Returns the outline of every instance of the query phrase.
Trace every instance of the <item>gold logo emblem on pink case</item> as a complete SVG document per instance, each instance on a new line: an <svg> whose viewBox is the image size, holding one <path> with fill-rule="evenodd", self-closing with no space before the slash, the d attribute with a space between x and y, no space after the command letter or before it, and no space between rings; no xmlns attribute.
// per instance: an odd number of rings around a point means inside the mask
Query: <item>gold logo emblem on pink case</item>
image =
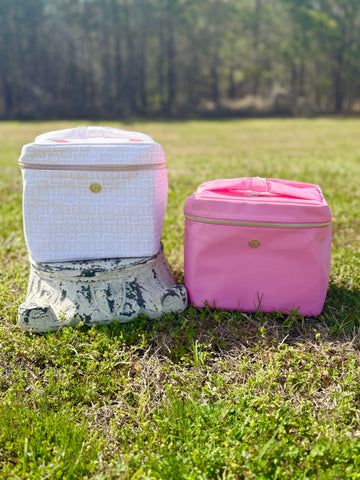
<svg viewBox="0 0 360 480"><path fill-rule="evenodd" d="M261 244L260 240L254 239L250 241L248 245L250 246L248 247L254 248L258 248Z"/></svg>

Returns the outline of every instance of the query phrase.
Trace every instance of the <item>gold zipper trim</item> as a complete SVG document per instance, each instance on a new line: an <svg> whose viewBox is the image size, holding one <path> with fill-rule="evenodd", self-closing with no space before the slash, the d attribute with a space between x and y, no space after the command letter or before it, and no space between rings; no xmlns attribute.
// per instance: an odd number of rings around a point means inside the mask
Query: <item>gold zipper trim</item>
<svg viewBox="0 0 360 480"><path fill-rule="evenodd" d="M66 165L60 164L56 165L52 164L30 164L19 162L20 167L25 169L46 170L57 170L80 171L130 171L149 170L165 168L167 164L163 163L156 164L134 165Z"/></svg>
<svg viewBox="0 0 360 480"><path fill-rule="evenodd" d="M331 224L331 221L326 222L322 223L282 223L260 222L252 222L232 221L217 219L209 219L185 214L185 218L190 220L208 224L214 224L236 226L264 227L287 228L299 228L297 229L306 228L325 227Z"/></svg>

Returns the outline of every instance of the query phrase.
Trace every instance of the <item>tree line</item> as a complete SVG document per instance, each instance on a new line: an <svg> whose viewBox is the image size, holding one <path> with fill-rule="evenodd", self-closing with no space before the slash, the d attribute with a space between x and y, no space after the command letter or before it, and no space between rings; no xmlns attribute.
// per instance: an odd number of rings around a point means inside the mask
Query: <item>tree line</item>
<svg viewBox="0 0 360 480"><path fill-rule="evenodd" d="M360 87L360 0L0 0L0 118L122 118L129 115L151 115L172 116L225 113L309 115L323 113L346 113L359 109Z"/></svg>

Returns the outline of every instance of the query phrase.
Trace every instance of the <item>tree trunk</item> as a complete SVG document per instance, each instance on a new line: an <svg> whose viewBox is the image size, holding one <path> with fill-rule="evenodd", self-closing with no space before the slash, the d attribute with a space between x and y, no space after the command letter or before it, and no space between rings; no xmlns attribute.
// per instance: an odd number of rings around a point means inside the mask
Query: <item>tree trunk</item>
<svg viewBox="0 0 360 480"><path fill-rule="evenodd" d="M228 82L229 80L229 86L228 95L230 99L234 99L236 94L235 80L234 77L234 70L232 67L229 73L229 77Z"/></svg>
<svg viewBox="0 0 360 480"><path fill-rule="evenodd" d="M167 46L167 79L168 93L166 107L166 111L168 115L172 115L174 108L176 91L175 90L175 47L173 25L172 16L172 12L170 8L169 12L169 16Z"/></svg>
<svg viewBox="0 0 360 480"><path fill-rule="evenodd" d="M255 0L254 7L254 15L255 21L254 19L253 36L253 58L255 70L255 75L253 81L253 94L255 97L258 93L259 87L259 79L260 57L259 53L260 37L260 24L261 20L260 18L262 6L262 0Z"/></svg>
<svg viewBox="0 0 360 480"><path fill-rule="evenodd" d="M342 70L343 68L343 53L341 49L337 54L336 59L337 64L335 70L334 78L335 108L336 113L342 113L343 109L343 101L344 99Z"/></svg>
<svg viewBox="0 0 360 480"><path fill-rule="evenodd" d="M130 10L130 5L128 1L123 5L125 6L124 11L125 34L126 38L126 51L127 55L126 60L126 72L127 74L125 84L125 94L126 106L130 113L135 113L137 110L136 94L136 90L137 84L136 85L135 64L136 64L135 53L133 38L133 34L130 28L130 20L132 12Z"/></svg>
<svg viewBox="0 0 360 480"><path fill-rule="evenodd" d="M159 33L159 52L157 65L157 74L158 72L157 78L158 90L160 98L160 106L161 112L165 112L166 108L166 101L165 68L165 38L163 26L164 25L160 24Z"/></svg>
<svg viewBox="0 0 360 480"><path fill-rule="evenodd" d="M11 84L6 78L5 76L2 76L3 95L3 99L6 117L11 116L13 109L14 106L13 101L13 94Z"/></svg>
<svg viewBox="0 0 360 480"><path fill-rule="evenodd" d="M111 18L111 11L108 7L108 5L104 5L103 20L102 26L101 45L102 58L101 59L101 95L102 99L101 104L107 116L113 109L113 102L114 102L112 89L113 83L113 79L111 61L111 50L110 37L112 33L110 24Z"/></svg>
<svg viewBox="0 0 360 480"><path fill-rule="evenodd" d="M139 68L139 77L140 101L142 113L146 113L147 107L147 99L146 78L146 61L147 57L146 52L147 54L146 47L146 38L147 32L145 27L143 24L140 40L140 45Z"/></svg>
<svg viewBox="0 0 360 480"><path fill-rule="evenodd" d="M296 107L298 95L298 76L296 64L293 60L291 63L291 82L289 96L290 107L293 114L295 115L296 113Z"/></svg>
<svg viewBox="0 0 360 480"><path fill-rule="evenodd" d="M112 35L114 39L114 94L115 104L113 107L115 115L122 115L123 111L123 102L124 86L123 71L122 44L122 40L121 33L122 29L120 7L115 0L111 4L112 28Z"/></svg>
<svg viewBox="0 0 360 480"><path fill-rule="evenodd" d="M214 103L216 109L220 108L219 107L220 94L219 93L219 84L218 63L218 59L215 59L211 69L212 85L212 99Z"/></svg>

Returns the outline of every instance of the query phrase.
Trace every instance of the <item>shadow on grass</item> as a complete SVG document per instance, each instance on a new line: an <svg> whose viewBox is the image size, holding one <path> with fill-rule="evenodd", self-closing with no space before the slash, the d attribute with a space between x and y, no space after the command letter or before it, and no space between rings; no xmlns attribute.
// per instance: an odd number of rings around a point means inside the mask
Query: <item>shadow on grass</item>
<svg viewBox="0 0 360 480"><path fill-rule="evenodd" d="M251 313L236 311L227 311L208 307L196 308L191 305L182 314L169 314L154 320L140 316L126 324L113 324L94 327L111 338L121 338L127 346L146 351L151 350L154 354L166 356L174 362L181 362L189 356L194 356L194 349L199 348L210 355L225 356L231 351L240 351L246 348L255 348L281 344L318 344L322 342L350 343L357 337L360 324L360 291L330 286L322 314L317 317L306 317L294 311L287 316L280 312L266 313L259 312Z"/></svg>
<svg viewBox="0 0 360 480"><path fill-rule="evenodd" d="M324 328L327 329L330 335L336 335L337 339L341 339L342 338L348 341L357 334L360 324L360 289L351 289L330 285L329 287L325 304L322 314L319 316L319 320L323 323Z"/></svg>

